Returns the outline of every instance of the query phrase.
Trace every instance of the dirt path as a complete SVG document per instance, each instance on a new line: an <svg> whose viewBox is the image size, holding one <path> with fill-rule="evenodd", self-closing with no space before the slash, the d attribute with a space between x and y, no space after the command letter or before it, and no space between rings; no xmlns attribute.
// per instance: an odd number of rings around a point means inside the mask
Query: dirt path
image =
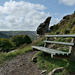
<svg viewBox="0 0 75 75"><path fill-rule="evenodd" d="M30 61L32 57L33 57L36 52L37 51L31 51L33 52L29 52L24 55L18 56L14 59L12 59L12 60L8 62L4 65L1 67L0 68L0 75L42 75L40 74L41 72L41 71L37 66L37 65Z"/></svg>

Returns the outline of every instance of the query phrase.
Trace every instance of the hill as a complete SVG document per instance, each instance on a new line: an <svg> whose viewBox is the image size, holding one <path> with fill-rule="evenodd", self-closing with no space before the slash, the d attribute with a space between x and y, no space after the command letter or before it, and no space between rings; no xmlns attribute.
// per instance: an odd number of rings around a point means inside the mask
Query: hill
<svg viewBox="0 0 75 75"><path fill-rule="evenodd" d="M75 11L73 14L64 16L62 20L57 24L50 27L52 33L53 32L55 34L75 34Z"/></svg>
<svg viewBox="0 0 75 75"><path fill-rule="evenodd" d="M8 39L12 37L12 35L7 35L1 32L0 33L0 38L8 38Z"/></svg>
<svg viewBox="0 0 75 75"><path fill-rule="evenodd" d="M0 38L9 38L16 35L27 35L33 38L36 35L36 32L35 31L0 31L1 34L0 34ZM9 37L9 36L11 36ZM7 36L7 37L6 37Z"/></svg>

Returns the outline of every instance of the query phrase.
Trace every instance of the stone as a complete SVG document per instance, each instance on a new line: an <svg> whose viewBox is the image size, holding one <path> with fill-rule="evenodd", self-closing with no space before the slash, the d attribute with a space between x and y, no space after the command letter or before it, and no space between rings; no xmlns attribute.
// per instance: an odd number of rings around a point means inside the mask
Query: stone
<svg viewBox="0 0 75 75"><path fill-rule="evenodd" d="M32 60L34 63L37 63L37 57L33 57Z"/></svg>
<svg viewBox="0 0 75 75"><path fill-rule="evenodd" d="M52 71L47 74L49 75L54 75L56 73L62 72L64 69L64 67L58 67L60 68L56 68L52 70Z"/></svg>
<svg viewBox="0 0 75 75"><path fill-rule="evenodd" d="M52 17L48 17L45 21L38 26L37 30L36 30L38 35L43 35L49 31L49 26L51 18Z"/></svg>
<svg viewBox="0 0 75 75"><path fill-rule="evenodd" d="M43 71L39 74L46 75L47 75L47 70L41 70Z"/></svg>

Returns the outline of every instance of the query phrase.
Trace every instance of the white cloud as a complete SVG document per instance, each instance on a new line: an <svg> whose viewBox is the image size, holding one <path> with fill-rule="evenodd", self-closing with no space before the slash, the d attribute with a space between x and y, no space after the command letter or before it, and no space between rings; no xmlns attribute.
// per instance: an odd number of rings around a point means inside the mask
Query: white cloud
<svg viewBox="0 0 75 75"><path fill-rule="evenodd" d="M0 29L6 29L8 27L6 26L4 21L0 20Z"/></svg>
<svg viewBox="0 0 75 75"><path fill-rule="evenodd" d="M59 0L60 3L64 3L66 5L71 6L75 5L75 0Z"/></svg>
<svg viewBox="0 0 75 75"><path fill-rule="evenodd" d="M37 26L47 18L50 14L49 13L45 13L44 10L47 8L43 5L39 4L35 4L28 2L20 1L18 2L14 1L10 0L12 1L6 2L5 1L4 6L0 6L0 29L6 29L4 28L11 30L9 29L18 30L16 29L23 30L36 30Z"/></svg>

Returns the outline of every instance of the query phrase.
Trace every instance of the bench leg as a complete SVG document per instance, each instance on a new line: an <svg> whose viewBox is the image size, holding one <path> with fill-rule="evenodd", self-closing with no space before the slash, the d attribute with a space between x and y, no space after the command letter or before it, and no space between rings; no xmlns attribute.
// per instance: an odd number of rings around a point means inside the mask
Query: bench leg
<svg viewBox="0 0 75 75"><path fill-rule="evenodd" d="M53 56L55 55L51 54L51 58L53 58Z"/></svg>
<svg viewBox="0 0 75 75"><path fill-rule="evenodd" d="M75 46L74 44L74 46L70 46L69 51L70 54L71 52L71 58L74 58ZM70 42L75 43L75 38L72 38L72 41Z"/></svg>

